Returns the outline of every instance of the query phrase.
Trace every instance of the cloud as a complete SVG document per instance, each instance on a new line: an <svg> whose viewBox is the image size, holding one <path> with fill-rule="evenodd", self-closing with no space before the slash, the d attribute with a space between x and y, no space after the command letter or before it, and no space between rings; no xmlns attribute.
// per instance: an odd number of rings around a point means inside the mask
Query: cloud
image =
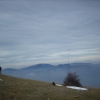
<svg viewBox="0 0 100 100"><path fill-rule="evenodd" d="M94 55L95 57L99 55L100 49L100 32L99 34L100 28L99 29L100 23L100 13L99 15L100 6L99 8L100 1L78 1L80 0L72 1L68 1L70 0L64 1L55 1L57 0L51 1L16 1L16 0L12 2L10 1L0 1L0 53L1 51L0 59L1 66L6 67L7 63L9 65L13 64L14 65L10 67L20 65L21 68L21 62L23 62L23 66L26 66L24 62L26 62L30 65L31 64L48 62L51 63L57 62L55 63L66 63L65 59L67 59L67 55L69 47L71 49L70 53L71 59L75 59L72 57L81 57L81 59L85 57L88 60L92 62L94 60L95 62ZM73 63L77 60L72 60Z"/></svg>

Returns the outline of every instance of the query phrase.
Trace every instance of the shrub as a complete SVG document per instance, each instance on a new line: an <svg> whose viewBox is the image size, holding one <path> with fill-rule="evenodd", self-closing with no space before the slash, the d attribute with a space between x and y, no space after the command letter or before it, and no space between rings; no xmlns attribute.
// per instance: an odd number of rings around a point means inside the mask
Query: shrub
<svg viewBox="0 0 100 100"><path fill-rule="evenodd" d="M75 86L82 87L81 83L80 82L79 76L75 73L77 72L71 73L69 72L64 80L64 82L63 82L65 86Z"/></svg>

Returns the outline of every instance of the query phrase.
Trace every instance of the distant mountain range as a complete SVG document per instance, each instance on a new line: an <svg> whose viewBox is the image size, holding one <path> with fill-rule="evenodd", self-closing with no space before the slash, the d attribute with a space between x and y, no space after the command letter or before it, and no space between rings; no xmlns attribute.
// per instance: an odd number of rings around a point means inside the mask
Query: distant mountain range
<svg viewBox="0 0 100 100"><path fill-rule="evenodd" d="M66 76L68 72L68 65L69 67L69 71L72 72L76 72L77 74L78 76L79 74L80 82L81 82L83 86L95 87L100 88L100 65L98 64L82 63L72 63L70 64L60 64L56 66L48 64L39 64L30 66L25 68L17 69L13 69L9 68L2 70L2 73L8 75L22 78L26 78L30 79L39 80L51 82L53 82L53 81L57 83L63 83L64 79Z"/></svg>

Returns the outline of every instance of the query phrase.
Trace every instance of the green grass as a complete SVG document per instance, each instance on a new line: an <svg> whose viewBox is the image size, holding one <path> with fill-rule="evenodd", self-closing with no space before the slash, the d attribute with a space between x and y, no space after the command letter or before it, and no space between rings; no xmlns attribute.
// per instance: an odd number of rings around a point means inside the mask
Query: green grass
<svg viewBox="0 0 100 100"><path fill-rule="evenodd" d="M34 80L24 79L8 76L0 74L0 79L4 80L3 81L2 83L0 80L0 100L49 100L46 98L50 98L50 100L75 100L74 96L78 96L80 98L76 98L76 100L100 100L100 89L90 88L88 88L88 91L82 91L70 89L68 89L65 87L64 86L62 87L53 86L51 83L45 82Z"/></svg>

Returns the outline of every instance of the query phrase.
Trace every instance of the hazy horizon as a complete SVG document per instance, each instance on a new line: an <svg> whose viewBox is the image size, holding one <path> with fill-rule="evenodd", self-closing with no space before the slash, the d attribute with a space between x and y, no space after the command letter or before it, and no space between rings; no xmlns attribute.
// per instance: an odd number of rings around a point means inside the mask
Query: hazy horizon
<svg viewBox="0 0 100 100"><path fill-rule="evenodd" d="M82 63L75 63L73 64L68 65L63 65L61 64L57 66L55 66L47 64L42 64L31 66L26 67L28 68L17 69L19 70L15 69L14 70L12 69L6 69L2 70L2 74L8 75L21 78L29 79L38 80L50 82L60 83L62 84L68 72L74 73L75 71L76 73L79 77L80 81L81 82L83 86L95 87L99 87L100 89L100 65L96 65L85 63L86 64Z"/></svg>
<svg viewBox="0 0 100 100"><path fill-rule="evenodd" d="M56 64L44 63L39 63L26 66L20 67L22 66L18 67L6 67L8 66L4 67L1 66L3 70L8 69L21 69L30 67L34 66L34 67L38 65L51 65L57 67L55 66L63 65L74 65L72 64L76 65L74 64L78 65L97 65L98 66L99 65L100 66L99 62L98 64L96 63L97 64L93 63L89 63L79 62L75 62L71 63L62 63ZM66 67L67 67L68 66L66 66ZM80 67L81 67L82 66L80 66Z"/></svg>

